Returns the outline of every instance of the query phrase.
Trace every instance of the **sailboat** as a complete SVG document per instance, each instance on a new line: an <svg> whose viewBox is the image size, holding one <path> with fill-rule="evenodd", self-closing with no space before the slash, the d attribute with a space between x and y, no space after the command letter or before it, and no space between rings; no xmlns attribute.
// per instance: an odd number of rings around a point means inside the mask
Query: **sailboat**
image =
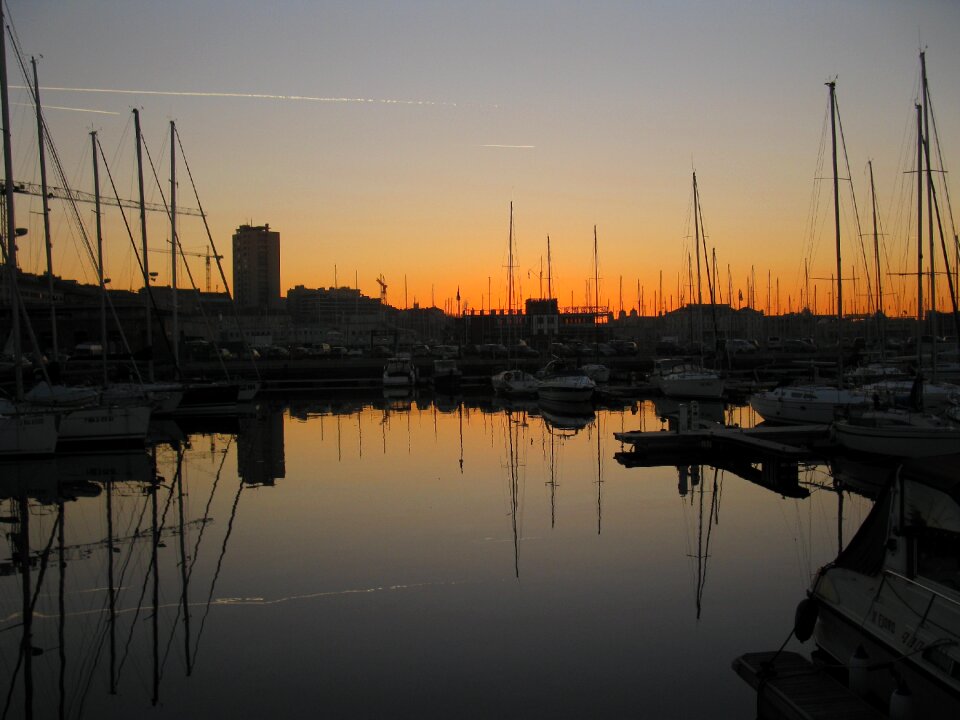
<svg viewBox="0 0 960 720"><path fill-rule="evenodd" d="M220 415L236 413L240 406L251 402L259 390L259 383L227 379L214 382L177 382L153 384L148 391L155 393L173 393L181 395L173 410L174 415ZM179 340L179 322L177 278L177 271L179 242L177 233L176 198L176 155L175 150L177 137L175 123L170 120L170 137L171 151L170 164L171 178L169 211L171 236L171 277L172 323L170 343L175 367L180 371ZM150 296L150 279L144 264L144 287ZM137 133L138 169L140 166L140 148L142 140ZM143 203L141 191L141 208Z"/></svg>
<svg viewBox="0 0 960 720"><path fill-rule="evenodd" d="M960 426L938 416L904 409L869 410L849 418L835 420L832 427L833 438L846 449L861 452L903 458L916 458L948 455L960 452Z"/></svg>
<svg viewBox="0 0 960 720"><path fill-rule="evenodd" d="M838 337L838 362L837 385L812 385L784 386L750 396L750 405L765 421L786 424L830 424L837 413L855 408L867 408L873 405L872 397L866 391L843 388L842 338ZM835 80L827 83L829 90L832 150L835 236L837 275L837 321L838 335L842 334L843 306L841 263L839 189L837 168L836 107Z"/></svg>
<svg viewBox="0 0 960 720"><path fill-rule="evenodd" d="M926 393L921 367L922 356L918 355L917 375L910 390L910 407L901 409L876 409L851 415L834 423L832 430L838 442L848 449L902 457L927 457L960 452L960 427L949 420L925 412L927 397L950 397L956 394L954 386L936 386L934 392ZM922 267L923 215L923 176L927 177L928 196L933 204L935 200L932 183L930 160L929 115L925 54L921 53L921 84L924 102L916 105L917 117L917 271L918 305L917 328L919 337L923 323L923 271ZM935 255L932 251L932 235L933 229L931 224L930 284L933 289L936 272ZM936 373L936 351L931 358L931 370ZM931 307L935 311L935 296L931 291ZM940 408L947 406L947 401L940 401ZM918 353L921 345L918 341Z"/></svg>
<svg viewBox="0 0 960 720"><path fill-rule="evenodd" d="M144 444L151 415L151 407L145 403L130 402L115 404L105 400L98 391L87 388L77 388L43 383L29 392L27 397L36 408L48 413L55 413L58 417L58 450L79 446L88 449L90 445ZM94 130L91 134L93 154L93 167L97 246L97 270L100 288L101 350L103 385L108 386L106 327L106 286L104 277L103 242L101 227L97 134Z"/></svg>
<svg viewBox="0 0 960 720"><path fill-rule="evenodd" d="M702 307L702 295L700 273L700 246L702 231L697 180L695 171L693 177L695 241L697 257L697 286L698 302L697 313L700 336L701 357L699 364L681 364L671 368L657 377L656 381L661 392L669 398L695 398L718 399L722 397L724 386L724 380L717 372L703 368ZM713 287L711 282L711 304L714 304Z"/></svg>
<svg viewBox="0 0 960 720"><path fill-rule="evenodd" d="M495 374L491 378L491 383L495 392L508 397L531 397L536 395L539 385L538 380L528 372L515 368L505 370ZM510 206L509 239L508 244L508 311L507 320L510 324L508 330L512 334L516 318L513 311L513 290L514 286L513 271L513 241L514 237L513 216L513 205L511 201Z"/></svg>
<svg viewBox="0 0 960 720"><path fill-rule="evenodd" d="M11 334L13 341L16 402L3 400L0 404L0 457L20 457L32 455L48 455L54 452L57 440L57 429L54 416L49 413L37 412L24 405L23 360L20 332L20 300L18 288L18 274L16 258L16 244L17 230L15 222L12 161L6 57L5 33L0 32L0 103L2 107L4 166L6 183L5 202L6 226L5 230L6 250L6 268L9 275L9 284L11 319ZM4 28L3 10L0 6L0 28Z"/></svg>
<svg viewBox="0 0 960 720"><path fill-rule="evenodd" d="M610 382L610 369L599 362L600 343L599 320L599 267L597 233L596 225L594 225L594 240L593 244L594 258L594 296L594 326L596 330L594 341L595 354L593 363L582 364L581 368L588 377L597 384Z"/></svg>

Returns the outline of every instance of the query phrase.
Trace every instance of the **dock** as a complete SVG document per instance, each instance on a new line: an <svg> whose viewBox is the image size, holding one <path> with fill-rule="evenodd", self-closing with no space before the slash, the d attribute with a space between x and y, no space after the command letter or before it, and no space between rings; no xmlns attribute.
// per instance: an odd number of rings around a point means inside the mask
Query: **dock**
<svg viewBox="0 0 960 720"><path fill-rule="evenodd" d="M762 426L751 428L729 427L717 424L706 424L692 429L666 430L649 432L633 431L614 433L616 439L633 447L633 451L638 453L671 451L736 450L762 454L775 455L785 459L800 460L816 457L830 445L828 425L780 426Z"/></svg>
<svg viewBox="0 0 960 720"><path fill-rule="evenodd" d="M882 720L886 716L827 673L796 652L771 652L746 653L732 662L732 669L757 691L757 717L763 720Z"/></svg>
<svg viewBox="0 0 960 720"><path fill-rule="evenodd" d="M686 466L693 464L706 464L729 471L753 483L788 497L801 498L809 496L809 491L798 483L800 464L822 461L832 447L828 425L787 426L728 427L718 423L700 421L695 414L692 422L671 423L672 429L649 432L631 431L614 433L614 437L622 443L631 446L629 450L615 453L615 460L625 467Z"/></svg>

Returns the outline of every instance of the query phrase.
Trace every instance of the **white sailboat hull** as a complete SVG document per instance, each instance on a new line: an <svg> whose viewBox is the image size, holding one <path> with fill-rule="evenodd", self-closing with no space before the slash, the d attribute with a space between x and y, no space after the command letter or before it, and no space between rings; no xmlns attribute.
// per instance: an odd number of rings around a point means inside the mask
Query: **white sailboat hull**
<svg viewBox="0 0 960 720"><path fill-rule="evenodd" d="M916 421L912 424L889 424L863 425L844 420L833 423L833 432L837 441L849 450L895 457L910 458L932 457L960 453L960 427L938 422L924 422Z"/></svg>
<svg viewBox="0 0 960 720"><path fill-rule="evenodd" d="M793 424L831 424L838 412L858 407L863 408L871 406L873 401L867 394L848 390L841 390L827 386L795 386L781 388L753 395L750 399L751 407L765 420L772 423Z"/></svg>
<svg viewBox="0 0 960 720"><path fill-rule="evenodd" d="M99 406L74 410L61 414L59 421L58 447L97 444L112 444L145 442L151 413L149 406Z"/></svg>
<svg viewBox="0 0 960 720"><path fill-rule="evenodd" d="M0 457L8 458L50 455L54 453L57 442L57 429L54 415L46 413L15 413L0 415Z"/></svg>

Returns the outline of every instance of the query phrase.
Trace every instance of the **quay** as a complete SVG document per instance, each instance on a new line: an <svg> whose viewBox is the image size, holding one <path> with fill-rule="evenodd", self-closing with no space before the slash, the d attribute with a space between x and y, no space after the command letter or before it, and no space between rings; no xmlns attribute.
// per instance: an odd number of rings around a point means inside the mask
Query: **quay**
<svg viewBox="0 0 960 720"><path fill-rule="evenodd" d="M795 652L770 652L746 653L736 658L732 664L734 671L757 691L757 717L761 720L882 720L885 716L821 669Z"/></svg>
<svg viewBox="0 0 960 720"><path fill-rule="evenodd" d="M613 434L617 440L632 447L632 452L638 454L674 452L723 451L737 450L748 454L764 456L775 456L796 461L820 458L832 447L828 425L778 426L761 426L750 428L728 427L717 424L708 424L692 429L617 432Z"/></svg>
<svg viewBox="0 0 960 720"><path fill-rule="evenodd" d="M696 403L680 407L678 415L671 417L671 430L614 432L614 438L631 449L615 453L614 460L626 467L676 466L680 468L704 463L729 471L750 482L787 497L802 498L809 496L809 490L800 484L800 464L823 460L834 449L827 425L734 427L699 420Z"/></svg>

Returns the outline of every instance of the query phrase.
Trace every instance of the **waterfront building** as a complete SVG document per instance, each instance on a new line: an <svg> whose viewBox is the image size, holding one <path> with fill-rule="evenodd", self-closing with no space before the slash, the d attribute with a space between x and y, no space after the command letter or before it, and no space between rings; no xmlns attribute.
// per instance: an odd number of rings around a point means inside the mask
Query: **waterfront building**
<svg viewBox="0 0 960 720"><path fill-rule="evenodd" d="M528 319L527 328L529 334L532 338L541 337L554 338L558 335L560 326L560 314L558 302L554 297L550 299L527 299L525 303L525 311Z"/></svg>
<svg viewBox="0 0 960 720"><path fill-rule="evenodd" d="M281 306L280 283L280 232L270 230L269 224L261 226L241 225L233 235L233 279L235 299L239 308L243 310L256 308L267 309L277 309Z"/></svg>

